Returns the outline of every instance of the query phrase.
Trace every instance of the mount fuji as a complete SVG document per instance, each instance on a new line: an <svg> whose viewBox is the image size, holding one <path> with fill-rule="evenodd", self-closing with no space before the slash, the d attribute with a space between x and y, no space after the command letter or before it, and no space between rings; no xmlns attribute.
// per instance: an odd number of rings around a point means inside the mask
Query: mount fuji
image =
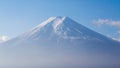
<svg viewBox="0 0 120 68"><path fill-rule="evenodd" d="M47 20L41 23L41 24L30 30L21 35L7 41L1 44L0 51L1 58L0 56L0 67L4 67L8 68L12 67L13 68L19 67L20 68L62 68L106 68L119 68L120 66L120 43L90 29L80 24L73 20L68 17L64 17L59 16L55 17L51 17Z"/></svg>

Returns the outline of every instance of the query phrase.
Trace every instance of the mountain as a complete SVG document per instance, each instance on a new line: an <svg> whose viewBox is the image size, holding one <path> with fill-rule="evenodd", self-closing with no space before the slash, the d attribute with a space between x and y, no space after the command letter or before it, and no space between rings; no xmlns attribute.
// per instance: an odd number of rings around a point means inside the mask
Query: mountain
<svg viewBox="0 0 120 68"><path fill-rule="evenodd" d="M75 44L77 43L79 45L94 45L99 43L99 45L105 44L108 45L116 45L120 44L115 41L109 38L102 35L87 28L80 24L79 24L71 19L67 17L61 17L57 16L59 17L51 17L47 20L43 22L39 25L31 30L25 33L20 36L16 37L15 40L18 40L20 42L29 41L27 40L31 41L29 40L34 41L46 41L44 42L49 41L56 43L57 45L61 45L61 42L64 42L68 44L68 42L72 44L74 43ZM63 43L62 45L64 45Z"/></svg>
<svg viewBox="0 0 120 68"><path fill-rule="evenodd" d="M69 18L70 17L64 17L59 16L55 17L51 17L47 20L43 22L39 25L32 29L17 37L7 41L1 45L0 54L1 55L0 60L2 57L2 61L0 66L7 66L6 63L7 63L9 67L11 66L16 67L18 66L22 68L31 67L38 68L42 67L43 68L81 68L79 67L86 68L110 68L119 68L120 66L120 58L119 60L120 54L120 43L109 38L86 27ZM3 62L4 60L4 64Z"/></svg>

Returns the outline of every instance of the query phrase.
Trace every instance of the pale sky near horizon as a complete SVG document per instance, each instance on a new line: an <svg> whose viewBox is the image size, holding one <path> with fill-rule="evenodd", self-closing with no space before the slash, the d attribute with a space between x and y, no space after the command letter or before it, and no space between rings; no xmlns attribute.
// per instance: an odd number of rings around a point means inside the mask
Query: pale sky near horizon
<svg viewBox="0 0 120 68"><path fill-rule="evenodd" d="M65 16L69 17L74 20L87 27L95 31L110 37L113 38L119 39L120 37L120 0L0 0L0 38L3 36L7 36L11 38L12 38L21 34L24 32L25 32L39 24L43 21L52 16Z"/></svg>

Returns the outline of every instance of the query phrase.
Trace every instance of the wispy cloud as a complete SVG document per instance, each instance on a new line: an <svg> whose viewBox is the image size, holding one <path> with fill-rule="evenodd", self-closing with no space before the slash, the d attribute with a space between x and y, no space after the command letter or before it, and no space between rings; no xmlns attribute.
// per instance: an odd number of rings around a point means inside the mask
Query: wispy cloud
<svg viewBox="0 0 120 68"><path fill-rule="evenodd" d="M112 34L115 36L117 36L112 39L120 42L120 28L116 33Z"/></svg>
<svg viewBox="0 0 120 68"><path fill-rule="evenodd" d="M112 38L112 39L120 42L120 38Z"/></svg>
<svg viewBox="0 0 120 68"><path fill-rule="evenodd" d="M116 20L108 19L96 19L98 20L93 20L93 23L97 25L97 26L101 26L105 25L115 27L117 27L117 31L115 33L114 32L112 37L114 41L115 40L120 41L120 20ZM117 37L116 38L116 36L117 36Z"/></svg>
<svg viewBox="0 0 120 68"><path fill-rule="evenodd" d="M4 36L0 36L0 42L4 42L8 40L10 38L8 36L2 35Z"/></svg>
<svg viewBox="0 0 120 68"><path fill-rule="evenodd" d="M93 22L99 26L105 25L117 27L120 27L120 20L114 21L116 20L106 19L99 19L97 20L93 20Z"/></svg>

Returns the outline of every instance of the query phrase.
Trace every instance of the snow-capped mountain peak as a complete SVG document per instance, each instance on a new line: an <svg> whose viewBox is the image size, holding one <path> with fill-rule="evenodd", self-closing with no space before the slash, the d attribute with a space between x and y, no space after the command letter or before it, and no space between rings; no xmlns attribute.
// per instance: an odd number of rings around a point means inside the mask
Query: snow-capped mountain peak
<svg viewBox="0 0 120 68"><path fill-rule="evenodd" d="M55 17L51 17L47 20L43 22L39 25L36 27L40 28L43 27L48 24L51 23L53 24L54 28L61 24L61 22L62 24L64 20L68 18L68 17L63 16L65 17L57 16Z"/></svg>
<svg viewBox="0 0 120 68"><path fill-rule="evenodd" d="M114 45L118 45L120 43L117 43L113 40L107 37L92 30L76 22L68 17L65 17L57 16L55 17L51 17L49 18L45 21L39 24L39 25L27 32L26 32L20 36L16 37L17 39L28 40L46 41L47 40L48 42L51 41L58 44L63 42L68 43L73 43L79 45L93 45L93 44L95 45L99 43L101 43L98 45L112 45L110 44Z"/></svg>
<svg viewBox="0 0 120 68"><path fill-rule="evenodd" d="M68 25L66 25L72 22L69 22L73 20L68 17L62 16L64 17L60 16L55 16L57 17L51 17L49 18L45 21L41 23L37 26L31 30L29 31L29 35L26 36L33 36L35 34L39 34L39 36L44 33L45 36L46 34L49 35L50 38L50 34L54 34L53 33L60 36L61 34L62 36L64 32L65 35L65 32L70 31L70 29ZM66 30L66 28L67 28L67 29Z"/></svg>

